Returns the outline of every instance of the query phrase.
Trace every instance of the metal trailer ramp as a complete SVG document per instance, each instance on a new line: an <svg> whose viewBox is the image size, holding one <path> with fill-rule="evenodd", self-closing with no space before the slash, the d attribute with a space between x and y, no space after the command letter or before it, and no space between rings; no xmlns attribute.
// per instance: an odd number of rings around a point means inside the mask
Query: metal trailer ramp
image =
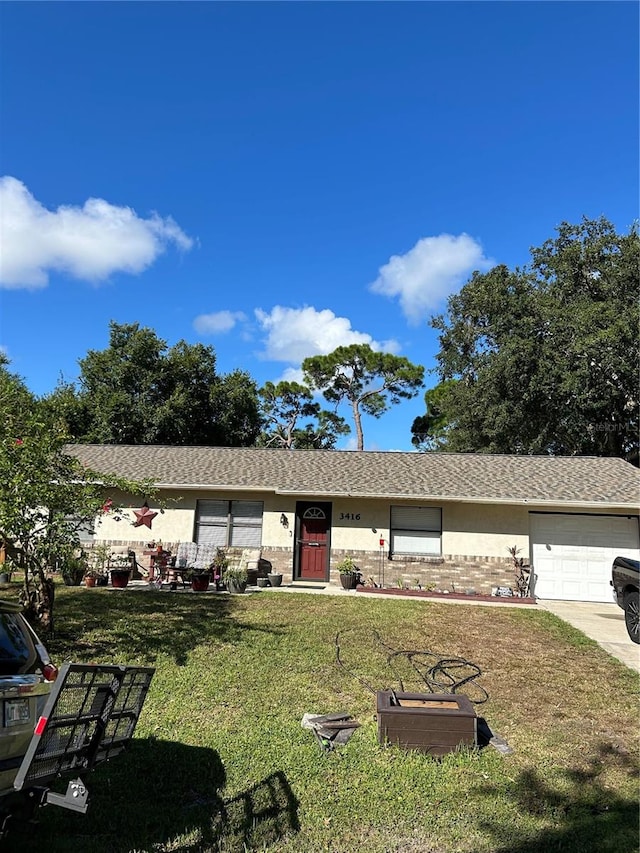
<svg viewBox="0 0 640 853"><path fill-rule="evenodd" d="M66 663L62 667L36 728L14 783L15 791L40 790L40 804L53 804L85 813L87 809L88 792L79 778L70 782L65 796L48 790L48 784L56 779L90 771L96 765L120 753L132 739L155 669L147 667Z"/></svg>

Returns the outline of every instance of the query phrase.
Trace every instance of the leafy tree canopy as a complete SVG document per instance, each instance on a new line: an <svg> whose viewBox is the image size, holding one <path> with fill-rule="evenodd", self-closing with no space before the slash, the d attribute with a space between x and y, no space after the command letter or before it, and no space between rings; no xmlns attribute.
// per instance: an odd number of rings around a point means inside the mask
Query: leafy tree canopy
<svg viewBox="0 0 640 853"><path fill-rule="evenodd" d="M333 412L321 409L320 404L314 401L312 392L309 388L297 382L282 381L277 384L269 382L259 391L263 421L263 431L258 442L264 446L272 446L289 449L333 449L339 435L349 433L350 429L343 419Z"/></svg>
<svg viewBox="0 0 640 853"><path fill-rule="evenodd" d="M216 356L212 347L181 341L171 348L150 329L134 324L120 324L110 322L110 345L102 351L90 350L80 362L79 388L64 382L43 402L49 411L63 416L76 441L97 443L244 446L253 444L259 432L260 422L256 384L244 371L236 371L220 377L216 372Z"/></svg>
<svg viewBox="0 0 640 853"><path fill-rule="evenodd" d="M448 391L457 380L445 380L433 388L426 391L424 396L426 411L424 415L416 417L411 428L412 436L412 444L416 447L423 450L437 450L446 448L447 438L447 430L449 423L444 408L443 401Z"/></svg>
<svg viewBox="0 0 640 853"><path fill-rule="evenodd" d="M639 364L638 315L640 243L636 226L620 235L606 219L584 220L576 225L561 223L556 237L531 250L531 264L520 270L497 266L485 274L475 273L459 293L449 298L447 314L433 319L432 326L440 331L438 374L443 382L437 397L438 416L447 424L444 446L450 451L619 456L638 464L638 370ZM433 441L435 424L427 422L427 434Z"/></svg>
<svg viewBox="0 0 640 853"><path fill-rule="evenodd" d="M80 543L78 530L91 528L96 518L104 513L119 514L117 504L105 502L105 488L133 494L153 495L153 487L147 483L137 483L84 469L77 459L64 451L69 437L61 422L52 419L25 387L21 379L8 370L6 359L0 359L0 483L0 542L10 555L18 559L25 569L23 599L28 617L45 632L51 630L53 609L53 586L48 577L49 572L71 558Z"/></svg>
<svg viewBox="0 0 640 853"><path fill-rule="evenodd" d="M327 355L318 355L305 359L302 366L305 378L311 387L321 390L328 401L339 405L344 399L350 404L357 437L358 450L364 450L364 440L362 426L362 413L378 418L401 399L414 397L423 385L424 367L413 364L406 358L372 350L368 344L353 344L339 348Z"/></svg>

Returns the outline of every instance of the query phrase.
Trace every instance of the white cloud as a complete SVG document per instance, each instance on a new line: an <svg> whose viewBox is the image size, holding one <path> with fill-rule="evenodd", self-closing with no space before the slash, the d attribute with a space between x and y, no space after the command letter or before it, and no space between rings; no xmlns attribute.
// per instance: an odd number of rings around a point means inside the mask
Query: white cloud
<svg viewBox="0 0 640 853"><path fill-rule="evenodd" d="M193 326L197 332L204 335L207 334L226 333L233 329L236 324L246 320L246 315L242 312L233 312L226 310L200 315L194 319Z"/></svg>
<svg viewBox="0 0 640 853"><path fill-rule="evenodd" d="M163 218L154 213L147 219L140 218L131 208L115 206L102 199L89 198L83 206L61 206L52 212L37 201L22 182L10 176L5 176L0 179L0 285L9 288L41 288L47 286L50 271L64 272L78 279L94 282L105 280L114 272L140 273L153 263L171 242L184 251L190 249L194 243L171 217Z"/></svg>
<svg viewBox="0 0 640 853"><path fill-rule="evenodd" d="M369 344L374 350L396 352L399 348L397 341L376 342L369 334L352 330L349 319L342 317L338 317L329 309L319 310L309 306L299 309L274 306L269 314L257 308L255 314L261 328L265 334L263 359L299 364L307 357L318 354L328 354L340 346L345 346L355 343Z"/></svg>
<svg viewBox="0 0 640 853"><path fill-rule="evenodd" d="M392 297L398 297L403 312L409 322L415 324L426 318L433 310L438 308L449 295L458 290L472 271L488 269L494 262L485 256L481 244L465 233L458 236L444 234L420 239L413 248L403 255L394 255L379 270L379 277L369 286L373 292Z"/></svg>
<svg viewBox="0 0 640 853"><path fill-rule="evenodd" d="M295 382L299 384L305 384L304 374L301 368L287 367L278 379L274 381L274 385L281 381L291 382Z"/></svg>

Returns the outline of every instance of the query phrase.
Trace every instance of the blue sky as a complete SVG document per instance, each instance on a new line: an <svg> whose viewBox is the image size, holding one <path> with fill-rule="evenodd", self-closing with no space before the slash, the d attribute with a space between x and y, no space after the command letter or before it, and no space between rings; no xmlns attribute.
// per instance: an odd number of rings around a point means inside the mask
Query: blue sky
<svg viewBox="0 0 640 853"><path fill-rule="evenodd" d="M0 237L0 345L34 393L49 393L60 378L76 379L78 358L107 346L109 320L150 326L171 345L182 339L214 345L221 373L241 366L261 383L294 375L304 357L357 341L392 351L433 369L439 341L427 322L476 269L527 263L529 248L553 236L557 223L604 215L625 232L638 215L638 6L634 3L367 3L5 3L0 4ZM367 449L410 449L410 423L424 410L422 394L377 421L364 421ZM427 388L438 380L428 372Z"/></svg>

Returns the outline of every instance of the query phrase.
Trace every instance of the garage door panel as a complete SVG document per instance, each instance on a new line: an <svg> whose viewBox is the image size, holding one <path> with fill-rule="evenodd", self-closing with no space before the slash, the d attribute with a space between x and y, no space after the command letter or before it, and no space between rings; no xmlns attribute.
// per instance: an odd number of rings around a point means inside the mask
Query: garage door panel
<svg viewBox="0 0 640 853"><path fill-rule="evenodd" d="M541 514L532 513L530 517L532 562L535 579L535 593L539 598L593 601L611 601L610 573L613 560L616 556L628 556L638 560L639 551L637 518L622 516L595 516L560 514Z"/></svg>

